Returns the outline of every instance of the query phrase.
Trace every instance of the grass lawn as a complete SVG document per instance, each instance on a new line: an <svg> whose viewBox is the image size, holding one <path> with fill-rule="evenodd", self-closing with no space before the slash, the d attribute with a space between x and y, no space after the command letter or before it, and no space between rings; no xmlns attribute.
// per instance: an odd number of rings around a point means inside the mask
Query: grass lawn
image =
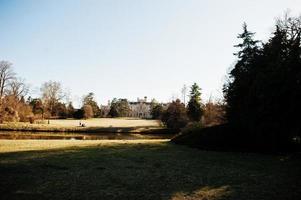
<svg viewBox="0 0 301 200"><path fill-rule="evenodd" d="M78 126L80 122L84 123L87 127L149 127L149 126L153 127L157 127L161 125L160 121L156 120L149 120L133 118L92 118L94 119L82 120L70 119L66 119L50 120L50 124L49 125L57 126L70 127Z"/></svg>
<svg viewBox="0 0 301 200"><path fill-rule="evenodd" d="M37 123L33 124L21 122L15 122L0 124L0 130L7 131L39 131L62 132L135 132L162 131L166 130L162 125L161 121L157 120L149 120L133 118L95 118L86 120L68 119L64 119L50 120L48 125L48 120L44 120L43 123ZM85 127L78 126L80 122L85 124Z"/></svg>
<svg viewBox="0 0 301 200"><path fill-rule="evenodd" d="M0 140L0 199L144 199L171 199L175 200L198 199L208 200L225 199L240 199L249 200L254 199L288 200L301 199L301 162L300 155L267 155L240 153L231 153L203 151L169 143L167 140L112 140L95 141L59 140Z"/></svg>

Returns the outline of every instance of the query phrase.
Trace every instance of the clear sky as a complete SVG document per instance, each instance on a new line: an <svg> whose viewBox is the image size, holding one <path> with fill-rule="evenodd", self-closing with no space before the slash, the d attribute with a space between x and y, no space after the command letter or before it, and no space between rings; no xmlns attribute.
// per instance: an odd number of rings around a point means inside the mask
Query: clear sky
<svg viewBox="0 0 301 200"><path fill-rule="evenodd" d="M170 100L172 96L181 96L180 92L183 84L191 85L194 81L202 87L203 99L208 99L210 95L220 96L224 78L229 68L235 61L233 54L236 50L233 46L238 42L236 37L241 31L242 22L247 22L250 30L256 32L256 39L266 39L270 35L276 17L280 16L289 8L294 15L301 13L301 0L149 0L8 0L0 0L0 60L7 60L13 63L15 72L30 84L32 95L37 95L38 89L42 83L49 80L60 81L64 87L71 91L74 101L78 102L81 96L90 92L94 92L99 103L105 104L108 100L117 97L127 98L131 100L145 96L165 102Z"/></svg>

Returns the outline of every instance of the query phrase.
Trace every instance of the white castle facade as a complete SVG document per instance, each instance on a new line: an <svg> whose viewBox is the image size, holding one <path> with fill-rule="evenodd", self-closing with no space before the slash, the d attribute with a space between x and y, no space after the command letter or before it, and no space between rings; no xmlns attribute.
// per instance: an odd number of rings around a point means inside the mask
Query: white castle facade
<svg viewBox="0 0 301 200"><path fill-rule="evenodd" d="M147 97L143 97L145 98L137 98L137 101L129 101L129 106L130 110L127 117L139 118L143 118L148 119L152 118L151 111L151 107L152 103L147 101ZM108 105L102 106L101 107L101 112L103 117L108 117L108 114L110 110L110 102L108 102ZM167 107L168 104L162 104L163 107Z"/></svg>
<svg viewBox="0 0 301 200"><path fill-rule="evenodd" d="M142 99L137 98L137 101L133 102L129 102L130 111L128 115L128 117L145 118L150 118L152 117L151 112L151 102L147 102L147 97L145 97Z"/></svg>

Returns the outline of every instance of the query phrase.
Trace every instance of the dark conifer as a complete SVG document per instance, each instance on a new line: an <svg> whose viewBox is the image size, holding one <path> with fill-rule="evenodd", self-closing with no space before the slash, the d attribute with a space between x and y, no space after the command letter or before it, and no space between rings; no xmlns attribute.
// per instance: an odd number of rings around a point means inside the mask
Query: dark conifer
<svg viewBox="0 0 301 200"><path fill-rule="evenodd" d="M203 110L201 104L201 95L200 88L195 82L191 87L190 95L190 99L188 103L187 110L188 117L193 121L200 121L203 114Z"/></svg>

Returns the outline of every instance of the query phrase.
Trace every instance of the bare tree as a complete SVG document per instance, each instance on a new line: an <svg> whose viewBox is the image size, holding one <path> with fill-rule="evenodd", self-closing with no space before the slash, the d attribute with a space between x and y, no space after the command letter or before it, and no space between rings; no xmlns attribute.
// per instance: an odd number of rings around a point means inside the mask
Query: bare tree
<svg viewBox="0 0 301 200"><path fill-rule="evenodd" d="M20 78L13 78L8 84L8 88L7 86L6 93L9 95L11 95L19 99L23 96L23 97L28 94L29 89L27 85L26 85L24 80Z"/></svg>
<svg viewBox="0 0 301 200"><path fill-rule="evenodd" d="M183 99L183 102L185 106L186 104L186 95L187 91L187 87L184 83L184 85L181 91Z"/></svg>
<svg viewBox="0 0 301 200"><path fill-rule="evenodd" d="M221 124L226 122L225 117L225 103L221 100L217 100L216 102L212 101L211 95L208 101L204 106L204 110L203 123L205 126L212 126Z"/></svg>
<svg viewBox="0 0 301 200"><path fill-rule="evenodd" d="M63 99L64 97L63 102L65 102L66 104L70 104L68 103L72 102L72 97L71 92L69 88L65 88L63 92Z"/></svg>
<svg viewBox="0 0 301 200"><path fill-rule="evenodd" d="M7 61L0 61L0 98L1 100L3 96L6 88L10 80L14 79L15 78L15 74L12 69L12 63L11 63Z"/></svg>
<svg viewBox="0 0 301 200"><path fill-rule="evenodd" d="M295 41L297 39L295 38L300 38L301 32L301 15L298 17L291 17L289 11L286 11L283 18L280 18L276 19L276 23L278 27L279 28L284 31L285 31L288 37L291 41Z"/></svg>
<svg viewBox="0 0 301 200"><path fill-rule="evenodd" d="M44 104L46 109L52 114L55 106L60 100L64 97L61 85L59 82L52 81L48 81L48 82L43 83L40 89L42 94L42 98L43 104Z"/></svg>

